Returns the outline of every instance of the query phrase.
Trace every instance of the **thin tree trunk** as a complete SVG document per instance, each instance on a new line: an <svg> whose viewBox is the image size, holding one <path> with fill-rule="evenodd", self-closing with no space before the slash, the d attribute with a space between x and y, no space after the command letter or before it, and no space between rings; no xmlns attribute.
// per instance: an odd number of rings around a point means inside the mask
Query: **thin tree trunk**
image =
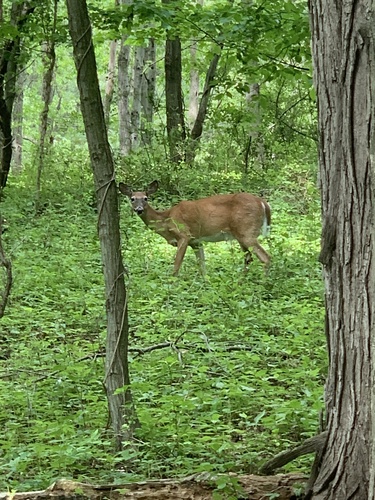
<svg viewBox="0 0 375 500"><path fill-rule="evenodd" d="M196 120L198 115L199 101L199 72L197 68L197 47L198 45L196 40L192 40L190 48L190 76L189 99L188 118L190 130L192 128ZM203 6L203 0L198 0L198 3Z"/></svg>
<svg viewBox="0 0 375 500"><path fill-rule="evenodd" d="M46 139L48 126L49 110L53 95L52 81L53 81L56 60L55 47L55 40L57 17L57 6L58 0L54 0L53 23L51 37L43 45L43 54L45 70L43 78L42 97L44 105L41 113L40 120L39 158L37 173L36 184L35 212L38 213L40 209L41 179L44 167L46 152Z"/></svg>
<svg viewBox="0 0 375 500"><path fill-rule="evenodd" d="M142 85L143 79L144 63L145 51L144 47L137 46L134 51L133 81L133 98L131 116L131 150L136 149L139 144L140 138L140 129L141 107Z"/></svg>
<svg viewBox="0 0 375 500"><path fill-rule="evenodd" d="M131 50L130 46L126 45L127 35L124 35L121 40L118 58L118 101L119 123L119 146L120 152L123 156L127 156L131 150L131 121L130 104L131 82L131 72L130 68ZM132 3L132 0L120 0L120 5L128 5Z"/></svg>
<svg viewBox="0 0 375 500"><path fill-rule="evenodd" d="M326 294L326 330L329 358L329 368L325 394L327 439L316 476L312 480L308 497L317 500L374 500L374 472L375 450L374 444L375 372L374 320L375 316L374 193L374 163L375 44L375 14L373 0L347 0L341 3L334 0L310 0L313 56L318 102L320 138L320 176L322 195L323 227L320 259L323 265Z"/></svg>
<svg viewBox="0 0 375 500"><path fill-rule="evenodd" d="M13 108L12 118L13 128L13 141L12 168L12 172L16 174L22 172L22 161L23 139L23 113L24 93L27 77L26 69L21 69L19 72L16 83L16 93Z"/></svg>
<svg viewBox="0 0 375 500"><path fill-rule="evenodd" d="M199 72L196 66L196 62L197 42L193 41L190 48L190 65L191 63L190 73L189 101L188 117L189 125L191 129L197 118L199 103L198 97L199 95Z"/></svg>
<svg viewBox="0 0 375 500"><path fill-rule="evenodd" d="M117 45L117 41L113 40L110 44L110 49L108 67L106 83L105 89L104 110L105 120L107 127L110 121L110 111L113 98L115 82L116 57Z"/></svg>
<svg viewBox="0 0 375 500"><path fill-rule="evenodd" d="M77 71L77 80L80 94L81 106L97 194L98 218L98 230L101 247L106 296L107 326L106 357L105 367L106 371L104 380L117 450L122 448L124 439L131 439L135 421L135 416L131 398L128 359L128 319L127 298L124 279L124 270L121 251L117 187L115 181L114 165L106 129L97 73L90 23L87 10L86 0L67 0L70 33L73 43L74 55ZM121 387L125 390L116 393Z"/></svg>
<svg viewBox="0 0 375 500"><path fill-rule="evenodd" d="M194 124L190 134L189 155L189 162L193 161L195 156L195 152L199 142L201 136L203 131L203 127L207 112L212 88L213 88L213 81L216 74L218 64L221 54L214 54L209 67L206 74L206 77L202 95L199 106L197 117Z"/></svg>
<svg viewBox="0 0 375 500"><path fill-rule="evenodd" d="M121 154L127 156L131 149L131 124L129 100L130 94L131 83L129 67L130 65L130 46L125 45L125 38L122 38L118 59L118 91L119 95L118 99L119 121L119 145Z"/></svg>
<svg viewBox="0 0 375 500"><path fill-rule="evenodd" d="M260 86L257 82L250 85L249 91L246 95L247 110L251 118L251 122L244 158L244 168L245 174L248 174L250 157L252 156L257 158L258 162L262 165L264 162L264 145L259 134L261 122L261 111L259 103Z"/></svg>
<svg viewBox="0 0 375 500"><path fill-rule="evenodd" d="M151 126L153 121L155 96L156 80L156 48L154 39L150 39L148 47L145 50L145 69L143 73L142 84L142 92L141 99L143 115L145 120L145 126L141 128L142 136L142 142L149 145L151 144L152 134Z"/></svg>

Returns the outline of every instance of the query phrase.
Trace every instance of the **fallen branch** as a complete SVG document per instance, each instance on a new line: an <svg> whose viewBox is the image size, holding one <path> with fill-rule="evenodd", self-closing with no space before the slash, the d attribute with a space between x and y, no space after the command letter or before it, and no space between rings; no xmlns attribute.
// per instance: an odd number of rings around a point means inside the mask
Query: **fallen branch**
<svg viewBox="0 0 375 500"><path fill-rule="evenodd" d="M184 499L195 500L212 500L214 491L220 486L219 490L223 499L227 493L232 497L245 498L252 500L263 500L272 496L280 500L297 499L294 486L299 487L306 481L306 477L301 474L287 474L272 476L263 476L249 475L237 476L233 474L223 475L215 475L202 473L179 479L167 479L120 484L100 485L95 485L77 482L64 479L57 481L45 490L21 493L0 493L0 500L36 500L50 498L67 499L88 498L93 500L108 499L115 500L126 499L149 500L154 497L160 500L180 500ZM227 478L226 489L221 487Z"/></svg>
<svg viewBox="0 0 375 500"><path fill-rule="evenodd" d="M277 469L283 466L299 457L310 453L319 452L323 447L326 441L327 437L327 430L317 435L304 441L301 445L297 447L290 450L284 451L280 453L270 460L263 465L260 470L260 473L266 475L271 474Z"/></svg>

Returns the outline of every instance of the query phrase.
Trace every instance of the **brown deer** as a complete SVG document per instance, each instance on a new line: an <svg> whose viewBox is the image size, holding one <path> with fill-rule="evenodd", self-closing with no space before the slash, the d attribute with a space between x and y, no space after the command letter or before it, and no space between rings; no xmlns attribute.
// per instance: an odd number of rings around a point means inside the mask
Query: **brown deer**
<svg viewBox="0 0 375 500"><path fill-rule="evenodd" d="M129 197L133 209L140 217L146 225L167 240L169 244L177 247L177 253L175 258L173 275L177 276L188 246L192 247L199 261L201 273L205 275L205 262L202 242L216 242L236 239L245 253L245 272L252 259L249 248L252 248L255 254L267 269L270 262L270 256L256 240L262 231L264 236L268 235L270 227L271 217L270 207L266 201L249 193L242 193L218 195L192 201L182 201L165 211L157 211L150 206L147 198L158 190L158 181L152 181L145 191L134 191L127 185L120 181L119 188L121 193Z"/></svg>

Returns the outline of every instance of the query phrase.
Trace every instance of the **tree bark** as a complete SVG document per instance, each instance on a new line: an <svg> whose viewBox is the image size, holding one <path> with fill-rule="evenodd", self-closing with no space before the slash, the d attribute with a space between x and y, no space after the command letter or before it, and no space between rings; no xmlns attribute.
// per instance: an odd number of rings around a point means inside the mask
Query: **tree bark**
<svg viewBox="0 0 375 500"><path fill-rule="evenodd" d="M124 35L121 40L118 58L118 101L119 123L119 147L121 155L126 156L131 152L131 123L130 104L131 82L130 60L131 58L131 47L126 44L127 35ZM132 0L120 0L120 5L128 5L132 3Z"/></svg>
<svg viewBox="0 0 375 500"><path fill-rule="evenodd" d="M12 154L12 112L15 95L15 86L19 53L20 49L21 39L20 34L29 14L33 12L35 8L30 6L28 2L13 2L11 9L11 17L10 21L13 26L17 27L18 31L18 35L13 39L6 41L0 53L0 114L1 118L0 123L0 190L6 186L8 176L11 164Z"/></svg>
<svg viewBox="0 0 375 500"><path fill-rule="evenodd" d="M127 299L124 278L124 271L121 252L117 189L114 176L114 166L107 135L96 67L96 63L91 33L91 26L87 10L86 0L67 0L70 33L73 43L74 57L77 70L77 79L80 95L81 107L94 177L97 195L98 217L98 229L101 248L106 295L107 331L105 373L104 383L107 393L109 408L117 450L122 448L123 440L131 438L134 421L128 366L128 320ZM124 388L123 392L115 393L119 388Z"/></svg>
<svg viewBox="0 0 375 500"><path fill-rule="evenodd" d="M134 50L133 82L133 98L131 116L131 148L132 150L137 148L139 144L140 136L141 101L143 76L144 67L145 47L136 46Z"/></svg>
<svg viewBox="0 0 375 500"><path fill-rule="evenodd" d="M115 81L116 56L117 46L117 40L112 40L110 44L109 60L108 65L108 69L106 81L104 103L104 112L106 125L108 126L110 121L110 114L111 106L113 98Z"/></svg>
<svg viewBox="0 0 375 500"><path fill-rule="evenodd" d="M57 17L57 0L54 0L53 23L50 39L45 42L42 47L43 59L45 70L43 77L42 94L43 104L43 109L40 116L40 128L39 151L39 159L37 171L36 186L35 212L38 213L40 209L41 179L44 166L44 162L46 154L46 139L48 127L49 111L53 95L53 90L52 85L56 61L55 46L55 41Z"/></svg>
<svg viewBox="0 0 375 500"><path fill-rule="evenodd" d="M142 142L149 145L151 144L152 134L152 126L154 111L155 92L156 84L156 48L154 39L150 39L148 46L145 50L145 57L144 62L146 66L143 74L142 83L142 94L141 96L142 110L145 121L145 127L141 127L142 137Z"/></svg>
<svg viewBox="0 0 375 500"><path fill-rule="evenodd" d="M190 51L190 75L189 98L189 102L188 115L189 125L191 129L197 117L198 113L198 109L199 83L199 72L197 68L196 61L197 45L197 41L193 40L191 44Z"/></svg>
<svg viewBox="0 0 375 500"><path fill-rule="evenodd" d="M23 137L23 113L24 93L27 77L26 69L23 68L18 70L18 76L16 82L16 91L13 107L12 119L13 127L13 149L11 169L13 173L20 173L22 170Z"/></svg>
<svg viewBox="0 0 375 500"><path fill-rule="evenodd" d="M170 158L173 163L179 163L185 160L184 144L186 137L182 92L182 72L181 43L178 36L173 39L167 39L165 49L165 84L166 104L167 130L169 146ZM163 2L168 3L166 0Z"/></svg>
<svg viewBox="0 0 375 500"><path fill-rule="evenodd" d="M375 459L374 440L374 309L375 305L374 246L374 119L375 49L374 42L375 28L374 5L372 0L347 0L341 3L334 0L310 0L309 6L310 12L315 81L317 91L320 139L320 171L323 223L321 255L326 293L326 332L329 356L329 369L325 395L326 421L328 436L317 475L314 479L307 498L339 500L368 500L374 498L374 463Z"/></svg>
<svg viewBox="0 0 375 500"><path fill-rule="evenodd" d="M210 97L213 86L213 81L216 74L218 64L221 54L214 54L209 67L207 71L203 90L201 99L199 104L198 113L190 134L189 155L188 161L191 162L194 160L195 154L201 135L202 135L204 122L207 114Z"/></svg>

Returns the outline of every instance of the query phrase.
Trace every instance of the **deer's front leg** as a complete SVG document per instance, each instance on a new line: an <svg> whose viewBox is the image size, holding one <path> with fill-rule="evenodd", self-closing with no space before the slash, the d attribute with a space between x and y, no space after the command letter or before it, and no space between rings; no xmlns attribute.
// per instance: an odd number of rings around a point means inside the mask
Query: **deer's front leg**
<svg viewBox="0 0 375 500"><path fill-rule="evenodd" d="M189 241L189 239L185 238L180 238L177 242L177 251L174 264L173 276L177 276L179 272L180 267L184 258Z"/></svg>

